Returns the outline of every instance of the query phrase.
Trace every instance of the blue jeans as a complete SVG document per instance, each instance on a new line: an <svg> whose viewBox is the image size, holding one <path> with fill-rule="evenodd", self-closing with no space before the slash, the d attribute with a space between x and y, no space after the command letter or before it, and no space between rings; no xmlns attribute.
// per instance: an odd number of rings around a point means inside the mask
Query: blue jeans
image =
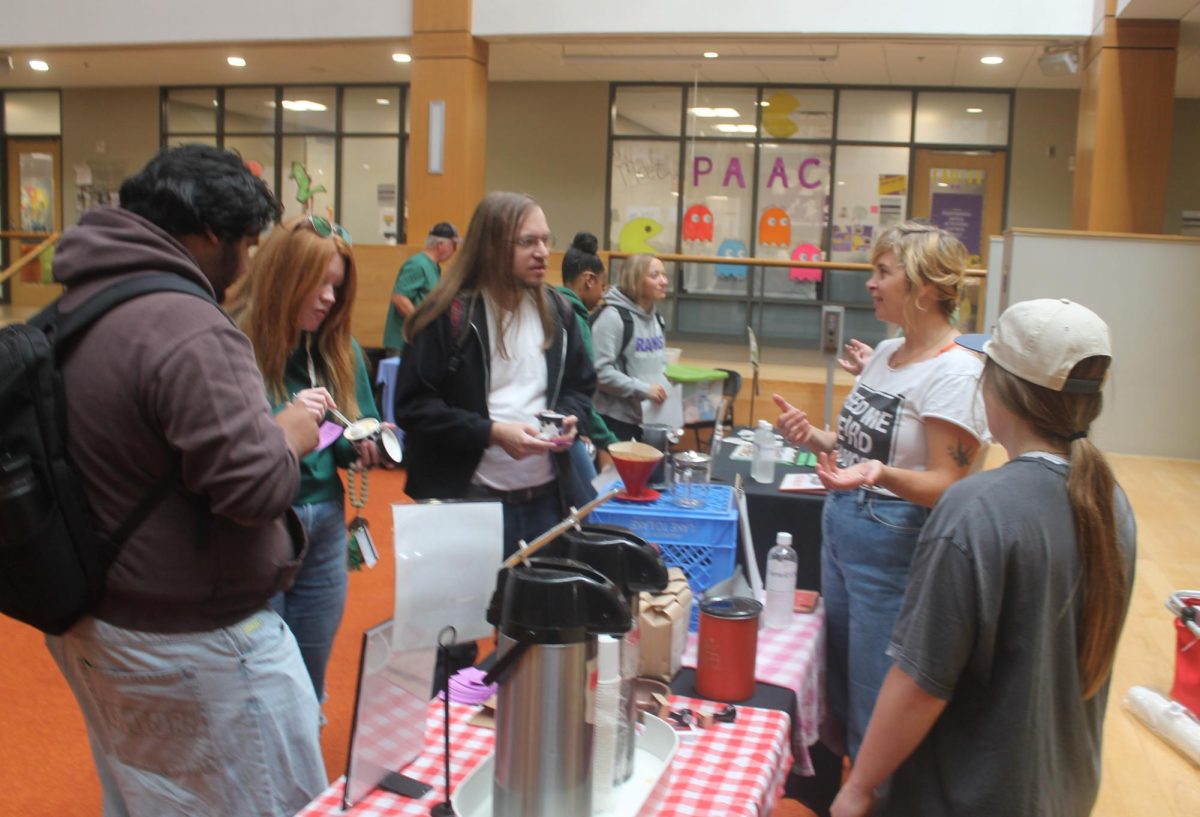
<svg viewBox="0 0 1200 817"><path fill-rule="evenodd" d="M854 758L860 747L877 696L892 662L886 653L904 596L917 539L930 510L903 500L881 498L863 489L829 493L824 504L822 522L822 592L826 606L827 698L831 713L845 729L848 752Z"/></svg>
<svg viewBox="0 0 1200 817"><path fill-rule="evenodd" d="M344 507L340 500L294 506L307 535L308 548L293 587L271 598L271 606L285 621L294 634L318 700L325 701L325 674L334 639L344 611L348 585L347 565L348 553L348 536Z"/></svg>
<svg viewBox="0 0 1200 817"><path fill-rule="evenodd" d="M126 630L87 616L62 636L46 636L47 647L69 684L83 714L103 794L104 817L139 815L293 815L327 786L319 739L318 706L291 632L275 613L265 609L236 624L210 631L186 633L155 633Z"/></svg>

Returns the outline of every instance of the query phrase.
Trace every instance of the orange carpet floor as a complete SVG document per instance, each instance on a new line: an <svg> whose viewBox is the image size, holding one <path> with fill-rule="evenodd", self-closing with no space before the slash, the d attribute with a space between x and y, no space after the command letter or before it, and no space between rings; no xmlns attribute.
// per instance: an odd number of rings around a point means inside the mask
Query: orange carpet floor
<svg viewBox="0 0 1200 817"><path fill-rule="evenodd" d="M69 689L52 662L38 631L0 616L0 642L3 646L3 658L0 662L0 816L9 817L98 817L101 812L100 790L88 746L84 725ZM351 573L348 604L334 647L327 675L328 700L324 708L328 721L322 732L322 746L328 774L333 780L345 772L362 632L393 615L394 561L391 557L391 503L410 501L403 491L405 474L402 470L393 472L374 471L370 478L370 499L364 511L382 556L375 569ZM812 813L794 801L785 800L773 811L773 817L805 817Z"/></svg>

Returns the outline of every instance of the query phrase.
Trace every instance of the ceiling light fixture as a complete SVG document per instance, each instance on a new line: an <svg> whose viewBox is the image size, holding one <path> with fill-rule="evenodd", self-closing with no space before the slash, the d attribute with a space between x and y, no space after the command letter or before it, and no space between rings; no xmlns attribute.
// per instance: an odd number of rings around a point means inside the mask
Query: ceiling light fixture
<svg viewBox="0 0 1200 817"><path fill-rule="evenodd" d="M292 100L284 99L281 103L283 109L298 112L319 112L327 110L327 106L321 103L305 99L297 100Z"/></svg>
<svg viewBox="0 0 1200 817"><path fill-rule="evenodd" d="M412 62L412 57L408 53L399 52L391 54L394 62L403 64Z"/></svg>
<svg viewBox="0 0 1200 817"><path fill-rule="evenodd" d="M707 59L715 59L719 57L719 53L714 51L707 51L703 53L703 57Z"/></svg>
<svg viewBox="0 0 1200 817"><path fill-rule="evenodd" d="M972 114L978 114L983 112L983 109L978 107L969 107L965 109L967 113Z"/></svg>
<svg viewBox="0 0 1200 817"><path fill-rule="evenodd" d="M1004 63L1004 57L993 55L985 56L980 59L980 63L987 65L998 65Z"/></svg>
<svg viewBox="0 0 1200 817"><path fill-rule="evenodd" d="M384 106L390 105L390 100L386 98L376 98L375 102L379 105Z"/></svg>
<svg viewBox="0 0 1200 817"><path fill-rule="evenodd" d="M237 56L227 57L227 62L230 66L240 68L246 66L246 61L243 57Z"/></svg>
<svg viewBox="0 0 1200 817"><path fill-rule="evenodd" d="M32 59L28 61L29 67L33 70L41 72L49 71L49 66L47 62L42 60Z"/></svg>
<svg viewBox="0 0 1200 817"><path fill-rule="evenodd" d="M740 118L739 112L735 109L728 107L715 108L705 107L693 107L688 109L690 113L698 117L705 118Z"/></svg>

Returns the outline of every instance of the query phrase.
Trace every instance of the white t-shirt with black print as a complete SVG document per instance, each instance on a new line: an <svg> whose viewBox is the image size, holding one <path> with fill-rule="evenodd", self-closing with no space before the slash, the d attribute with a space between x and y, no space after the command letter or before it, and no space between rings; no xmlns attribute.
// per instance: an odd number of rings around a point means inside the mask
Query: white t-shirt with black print
<svg viewBox="0 0 1200 817"><path fill-rule="evenodd" d="M942 420L963 428L982 443L989 437L979 381L984 363L976 354L956 345L927 360L892 369L889 359L904 343L900 338L884 340L876 348L846 399L838 419L837 438L838 461L844 467L866 460L877 460L897 468L920 471L927 470L927 450L925 421L930 418ZM891 493L877 487L879 493Z"/></svg>

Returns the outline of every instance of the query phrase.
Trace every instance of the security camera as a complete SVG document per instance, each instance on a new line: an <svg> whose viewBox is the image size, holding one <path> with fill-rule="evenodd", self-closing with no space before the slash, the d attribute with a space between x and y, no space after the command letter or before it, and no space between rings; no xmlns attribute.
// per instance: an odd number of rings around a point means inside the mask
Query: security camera
<svg viewBox="0 0 1200 817"><path fill-rule="evenodd" d="M1044 76L1064 76L1077 74L1079 67L1079 58L1076 50L1062 50L1058 51L1048 51L1039 57L1039 66Z"/></svg>

